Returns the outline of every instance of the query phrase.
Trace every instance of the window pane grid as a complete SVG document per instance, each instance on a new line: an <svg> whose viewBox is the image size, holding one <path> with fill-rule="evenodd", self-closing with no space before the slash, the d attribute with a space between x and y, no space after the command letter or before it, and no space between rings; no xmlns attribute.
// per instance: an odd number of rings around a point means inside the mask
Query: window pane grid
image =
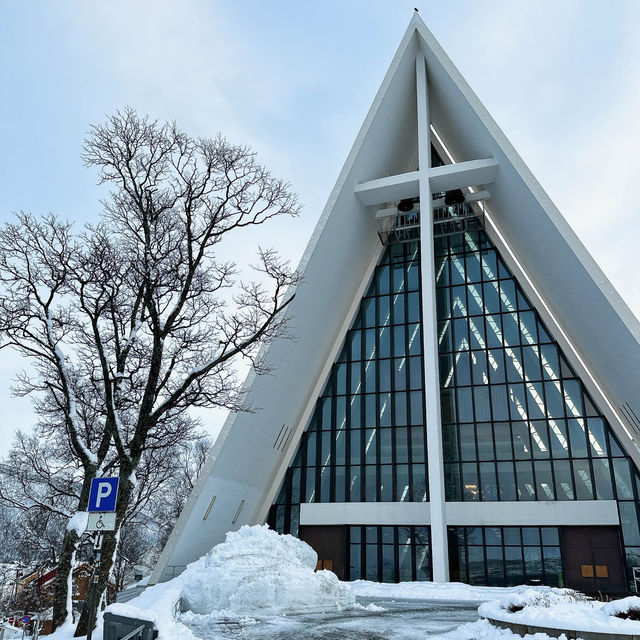
<svg viewBox="0 0 640 640"><path fill-rule="evenodd" d="M428 527L406 526L401 525L391 526L369 526L356 525L348 527L348 555L347 564L349 568L346 580L364 579L382 582L423 581L431 580L431 563L430 532Z"/></svg>
<svg viewBox="0 0 640 640"><path fill-rule="evenodd" d="M436 240L436 290L439 336L439 354L446 490L446 499L451 501L530 500L587 500L601 498L618 500L625 546L640 544L640 532L637 519L638 475L615 439L603 415L598 411L586 390L484 232Z"/></svg>
<svg viewBox="0 0 640 640"><path fill-rule="evenodd" d="M564 586L564 580L558 527L449 527L448 532L451 579L472 584L498 586L511 586L538 581L542 584L553 586Z"/></svg>
<svg viewBox="0 0 640 640"><path fill-rule="evenodd" d="M426 450L420 291L421 283L419 246L414 243L388 247L379 263L340 352L291 464L269 518L282 532L291 532L290 510L301 502L428 501ZM291 481L296 472L295 492Z"/></svg>

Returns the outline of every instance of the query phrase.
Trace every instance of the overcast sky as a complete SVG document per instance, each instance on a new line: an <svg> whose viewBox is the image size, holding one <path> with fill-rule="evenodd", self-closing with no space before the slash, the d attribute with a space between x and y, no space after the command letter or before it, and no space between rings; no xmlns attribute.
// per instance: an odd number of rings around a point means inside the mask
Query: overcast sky
<svg viewBox="0 0 640 640"><path fill-rule="evenodd" d="M301 218L274 226L267 242L297 263L416 5L427 24L635 314L640 316L640 274L636 265L640 243L640 37L640 4L635 0L608 2L580 0L449 0L445 2L324 0L320 2L287 1L135 0L101 2L33 1L0 2L0 221L10 219L13 211L53 212L81 224L98 218L101 193L94 173L84 168L78 156L89 126L127 104L160 119L172 119L193 136L225 135L232 141L251 145L274 174L289 180L305 205ZM11 398L9 387L21 361L2 350L0 357L1 434L6 447L11 433L32 423L29 400ZM206 425L215 431L221 418L214 414ZM246 246L237 249L240 260L246 257Z"/></svg>

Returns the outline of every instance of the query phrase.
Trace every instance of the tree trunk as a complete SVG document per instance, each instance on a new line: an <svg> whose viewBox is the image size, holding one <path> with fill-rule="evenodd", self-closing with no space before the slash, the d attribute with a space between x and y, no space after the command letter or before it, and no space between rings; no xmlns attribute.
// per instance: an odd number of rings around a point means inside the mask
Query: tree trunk
<svg viewBox="0 0 640 640"><path fill-rule="evenodd" d="M113 563L118 542L118 533L132 498L134 487L128 477L121 475L120 480L116 510L116 529L112 532L105 532L102 545L99 571L97 583L93 581L93 576L89 585L84 606L73 637L87 636L90 624L92 629L95 628L97 613L102 596L108 588L110 574Z"/></svg>
<svg viewBox="0 0 640 640"><path fill-rule="evenodd" d="M65 622L68 616L72 616L72 612L67 603L72 602L69 592L69 584L72 583L73 559L80 538L75 531L66 530L63 541L57 565L57 570L54 582L52 626L54 630ZM91 483L96 471L85 472L78 507L78 511L86 510L88 503Z"/></svg>
<svg viewBox="0 0 640 640"><path fill-rule="evenodd" d="M64 536L61 550L58 559L56 576L54 582L53 607L53 628L54 630L65 622L69 614L67 601L68 597L69 576L73 569L73 560L79 538L76 532L66 530Z"/></svg>

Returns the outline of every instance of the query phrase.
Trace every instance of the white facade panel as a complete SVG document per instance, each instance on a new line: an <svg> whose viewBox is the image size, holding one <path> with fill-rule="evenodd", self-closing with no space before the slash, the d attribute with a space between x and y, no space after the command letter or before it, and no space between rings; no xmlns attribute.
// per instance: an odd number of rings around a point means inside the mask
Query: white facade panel
<svg viewBox="0 0 640 640"><path fill-rule="evenodd" d="M447 523L450 526L586 526L615 525L619 524L617 503L613 500L601 500L597 501L538 501L516 502L446 502Z"/></svg>
<svg viewBox="0 0 640 640"><path fill-rule="evenodd" d="M421 526L430 524L430 512L429 503L425 502L362 502L358 503L313 503L301 505L300 520L300 525L347 525L351 524L364 525L412 525Z"/></svg>

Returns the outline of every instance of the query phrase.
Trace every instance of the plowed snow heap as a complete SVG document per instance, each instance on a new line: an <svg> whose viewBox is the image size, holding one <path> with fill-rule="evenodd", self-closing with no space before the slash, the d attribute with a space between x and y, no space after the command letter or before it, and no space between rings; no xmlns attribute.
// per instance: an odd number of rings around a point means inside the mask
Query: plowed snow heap
<svg viewBox="0 0 640 640"><path fill-rule="evenodd" d="M237 613L248 614L265 610L276 612L317 609L341 609L354 603L354 598L348 586L340 582L334 573L327 571L314 571L317 561L317 554L309 545L290 535L280 535L264 526L243 526L239 531L228 533L225 542L216 546L203 558L189 566L181 577L184 581L182 592L183 607L201 615L218 610L229 610Z"/></svg>

